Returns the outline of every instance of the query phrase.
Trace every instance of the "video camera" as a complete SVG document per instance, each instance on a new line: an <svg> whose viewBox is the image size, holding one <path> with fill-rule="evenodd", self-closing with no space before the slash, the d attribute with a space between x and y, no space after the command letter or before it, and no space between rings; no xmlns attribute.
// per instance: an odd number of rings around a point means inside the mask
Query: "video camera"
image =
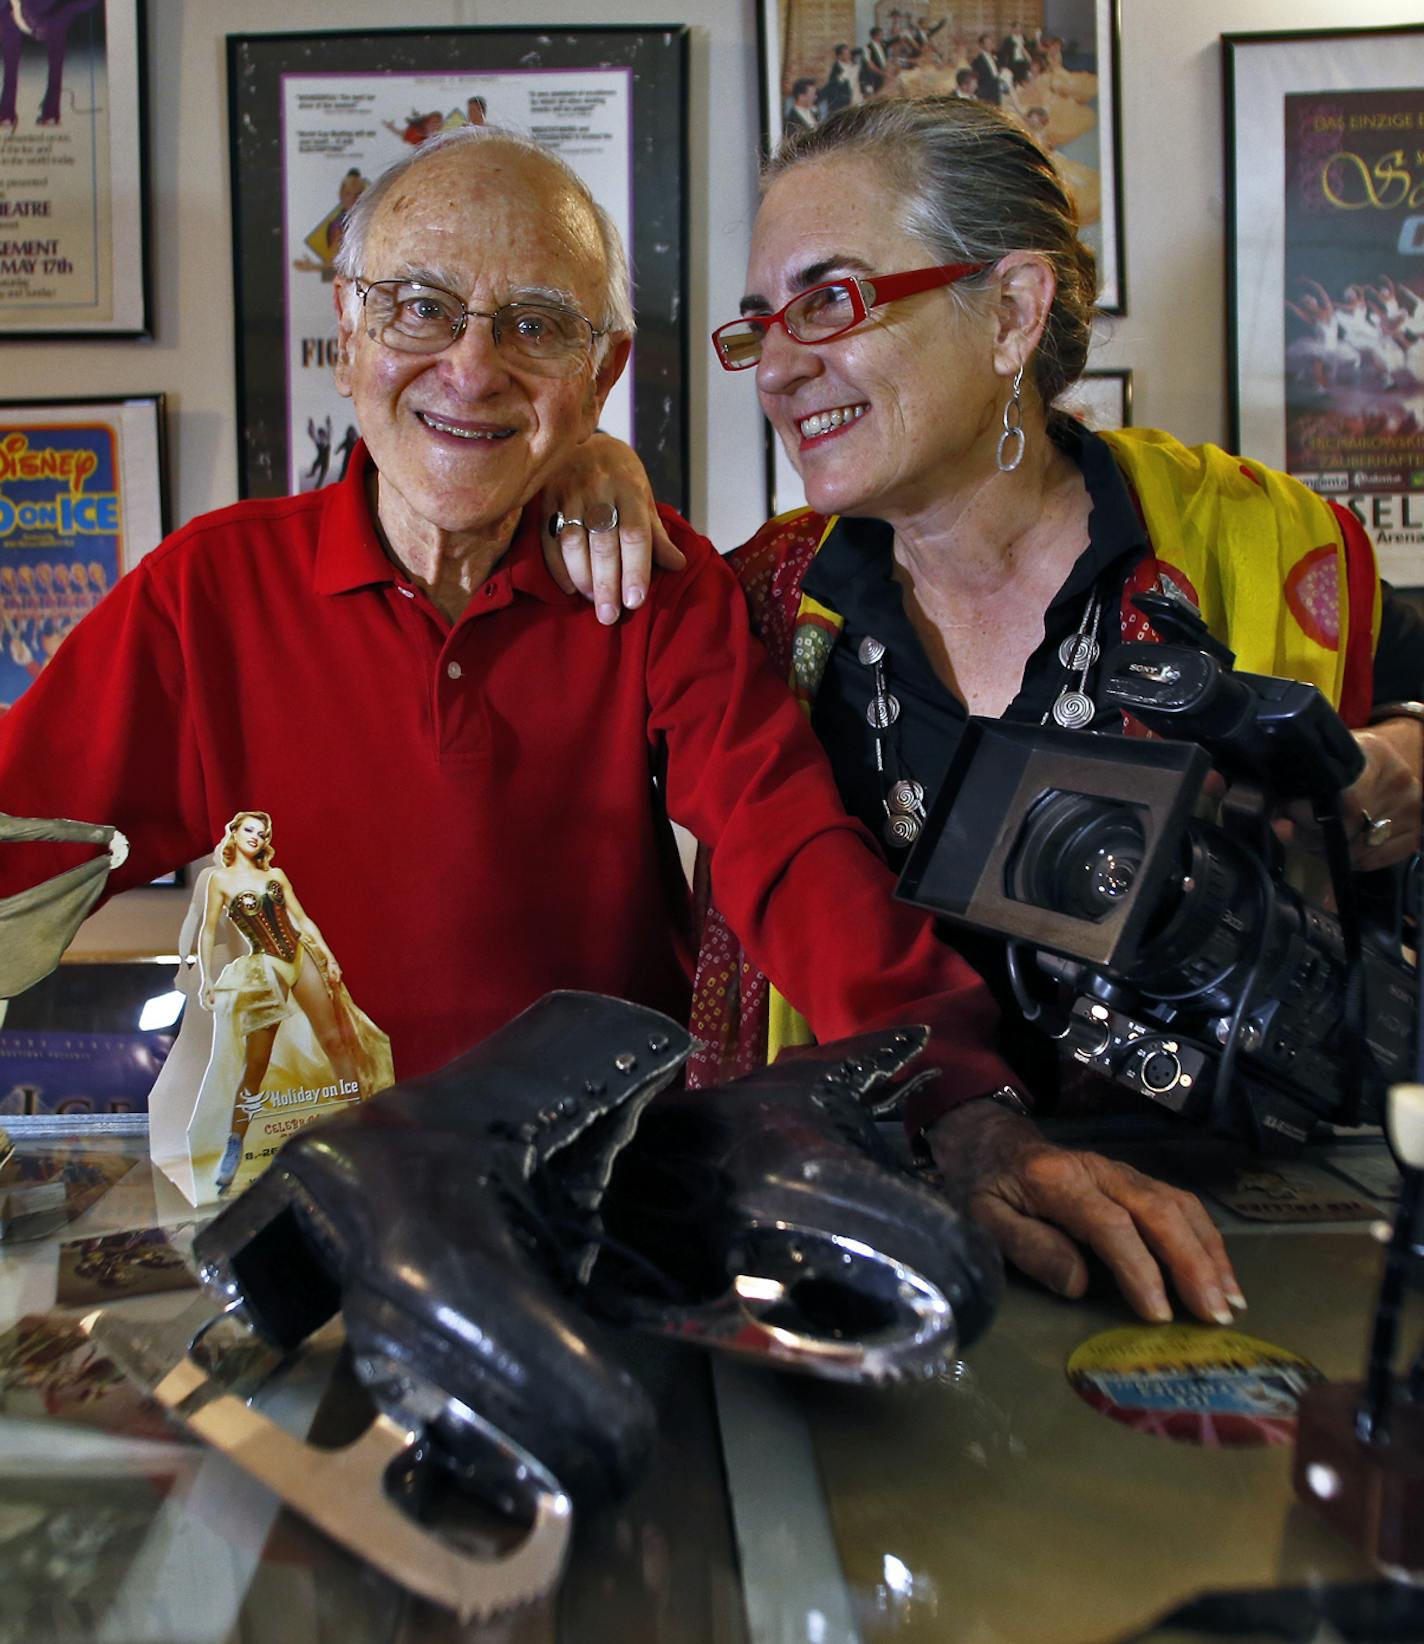
<svg viewBox="0 0 1424 1644"><path fill-rule="evenodd" d="M1184 602L1158 593L1135 601L1169 643L1125 643L1110 654L1099 700L1124 710L1164 740L1080 733L973 717L900 879L900 897L979 931L1008 939L1009 976L1024 1013L1060 1040L1062 1055L1169 1109L1251 1142L1261 1153L1292 1151L1318 1122L1375 1123L1389 1083L1409 1077L1416 1019L1414 971L1404 956L1399 898L1385 921L1361 925L1338 795L1359 777L1364 757L1344 724L1314 686L1233 671L1234 658ZM1311 902L1285 880L1285 853L1271 825L1282 803L1309 799L1325 836L1335 913ZM1197 815L1213 765L1228 783L1214 822Z"/></svg>

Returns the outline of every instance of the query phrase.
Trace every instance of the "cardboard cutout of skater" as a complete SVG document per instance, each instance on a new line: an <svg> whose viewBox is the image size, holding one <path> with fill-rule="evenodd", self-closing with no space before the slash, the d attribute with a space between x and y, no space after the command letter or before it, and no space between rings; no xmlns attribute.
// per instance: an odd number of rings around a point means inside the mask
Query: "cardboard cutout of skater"
<svg viewBox="0 0 1424 1644"><path fill-rule="evenodd" d="M388 1039L355 1004L342 981L340 966L283 870L276 866L271 817L264 811L244 810L233 816L214 852L214 865L200 874L180 939L182 963L177 984L189 999L178 1038L149 1098L151 1151L155 1161L194 1205L233 1195L260 1174L288 1136L353 1101L362 1100L395 1082Z"/></svg>

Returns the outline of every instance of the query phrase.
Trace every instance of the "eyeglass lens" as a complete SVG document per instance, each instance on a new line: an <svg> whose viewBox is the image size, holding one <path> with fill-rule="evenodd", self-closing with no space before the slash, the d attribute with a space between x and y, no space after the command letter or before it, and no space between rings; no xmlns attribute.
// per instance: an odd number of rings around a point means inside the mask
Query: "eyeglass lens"
<svg viewBox="0 0 1424 1644"><path fill-rule="evenodd" d="M476 317L457 296L440 288L414 282L381 281L364 288L368 324L380 343L393 349L414 352L436 352L448 347L463 329L466 316ZM491 318L496 346L536 364L565 364L586 347L593 337L592 325L572 310L535 303L511 303L479 318Z"/></svg>
<svg viewBox="0 0 1424 1644"><path fill-rule="evenodd" d="M834 283L807 291L790 303L784 311L784 322L791 335L800 342L811 343L827 339L851 327L862 315L855 288L847 283ZM716 344L727 364L739 367L751 365L760 359L769 324L763 316L750 316L744 320L719 328Z"/></svg>

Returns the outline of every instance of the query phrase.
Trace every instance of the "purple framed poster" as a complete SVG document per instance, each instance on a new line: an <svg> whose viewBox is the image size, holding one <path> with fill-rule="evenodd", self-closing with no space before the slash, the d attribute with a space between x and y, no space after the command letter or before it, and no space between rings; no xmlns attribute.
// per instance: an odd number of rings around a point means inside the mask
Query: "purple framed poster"
<svg viewBox="0 0 1424 1644"><path fill-rule="evenodd" d="M1227 237L1231 438L1235 449L1290 472L1311 488L1348 506L1372 533L1384 577L1401 587L1424 587L1424 27L1223 37L1227 141Z"/></svg>
<svg viewBox="0 0 1424 1644"><path fill-rule="evenodd" d="M149 271L145 229L144 11L140 0L8 0L0 9L0 336L19 338L141 336L149 333Z"/></svg>

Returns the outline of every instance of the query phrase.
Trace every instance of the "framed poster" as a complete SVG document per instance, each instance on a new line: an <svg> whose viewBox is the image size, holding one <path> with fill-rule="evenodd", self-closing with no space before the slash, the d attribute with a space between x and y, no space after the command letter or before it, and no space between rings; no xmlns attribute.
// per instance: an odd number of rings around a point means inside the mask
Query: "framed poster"
<svg viewBox="0 0 1424 1644"><path fill-rule="evenodd" d="M83 401L39 400L0 402L0 713L6 709L44 668L67 633L127 569L159 543L166 529L164 477L164 399L162 394Z"/></svg>
<svg viewBox="0 0 1424 1644"><path fill-rule="evenodd" d="M636 445L660 498L685 507L687 494L686 336L686 28L597 27L553 31L465 28L232 36L228 40L235 261L240 482L244 496L272 496L307 490L339 478L357 436L348 403L331 382L336 333L332 282L343 213L371 181L431 134L465 123L500 125L546 144L577 172L622 231L634 273L637 334L629 366L605 405L601 426Z"/></svg>
<svg viewBox="0 0 1424 1644"><path fill-rule="evenodd" d="M868 98L959 94L999 105L1034 134L1048 152L1078 207L1083 239L1094 251L1099 270L1099 309L1125 314L1117 0L1017 0L968 8L937 0L897 8L881 0L757 0L763 130L768 153L791 124L816 125L836 108ZM799 476L767 426L768 512L783 512L803 502Z"/></svg>
<svg viewBox="0 0 1424 1644"><path fill-rule="evenodd" d="M1226 160L1230 426L1233 448L1293 474L1315 490L1347 504L1372 533L1384 577L1403 587L1424 587L1424 25L1401 28L1223 36Z"/></svg>
<svg viewBox="0 0 1424 1644"><path fill-rule="evenodd" d="M0 337L146 336L149 332L148 265L146 250L144 55L142 0L16 0L0 8Z"/></svg>
<svg viewBox="0 0 1424 1644"><path fill-rule="evenodd" d="M1056 399L1055 407L1075 417L1092 430L1118 430L1132 425L1132 372L1128 369L1104 369L1086 371Z"/></svg>

